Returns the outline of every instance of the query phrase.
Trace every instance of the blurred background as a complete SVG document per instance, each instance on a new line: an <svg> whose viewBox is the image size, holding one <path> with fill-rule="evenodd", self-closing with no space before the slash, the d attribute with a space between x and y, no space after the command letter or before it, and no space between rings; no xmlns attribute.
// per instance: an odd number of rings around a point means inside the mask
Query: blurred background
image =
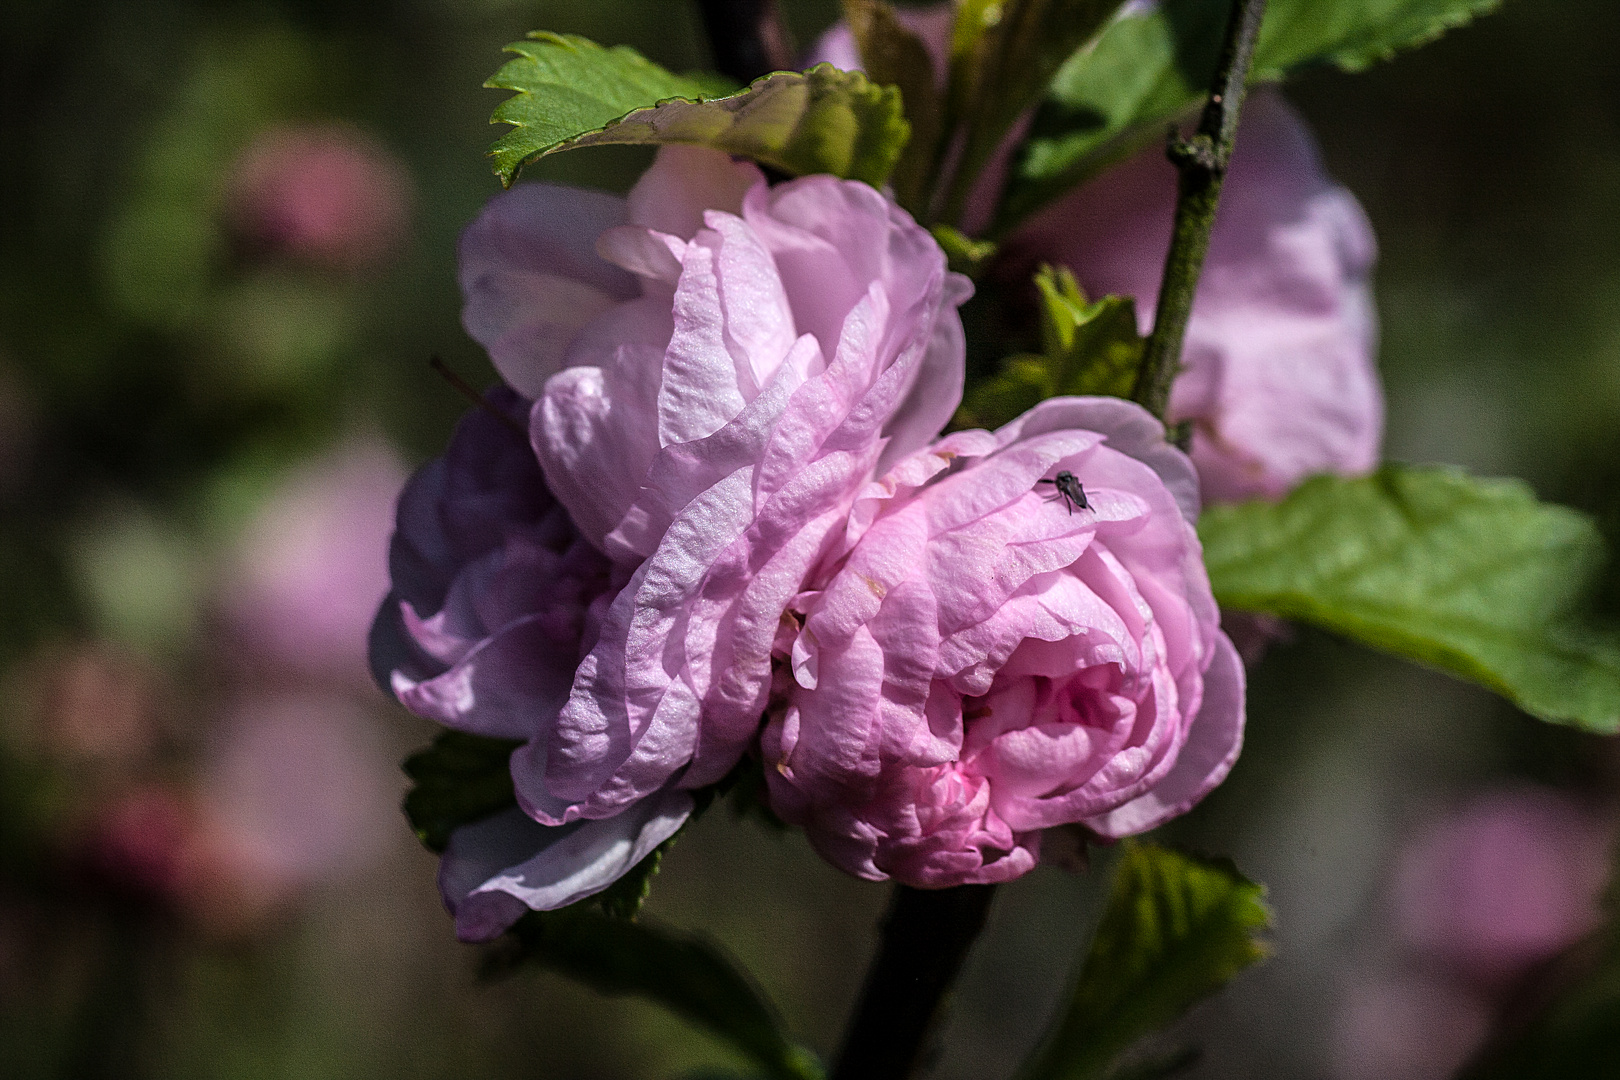
<svg viewBox="0 0 1620 1080"><path fill-rule="evenodd" d="M443 444L464 403L426 364L435 353L478 385L494 375L458 325L455 236L498 187L483 157L498 92L479 89L507 42L540 27L631 45L676 70L708 65L694 5L668 0L81 0L11 0L0 9L0 752L0 1074L9 1077L665 1077L732 1062L725 1049L644 1002L602 998L547 974L480 986L475 951L456 944L433 885L434 864L398 815L399 760L433 733L370 686L362 635L386 583L383 555L397 487ZM1278 954L1193 1015L1178 1035L1205 1046L1193 1077L1443 1078L1484 1040L1526 976L1593 928L1620 811L1620 746L1530 721L1488 693L1302 630L1253 669L1248 749L1228 782L1170 837L1235 861L1272 890ZM1360 77L1314 72L1290 86L1335 172L1365 204L1383 245L1378 281L1391 457L1526 477L1541 496L1589 510L1620 541L1620 9L1609 0L1517 1L1499 14ZM715 810L674 849L654 887L649 916L710 934L746 963L810 1044L830 1053L858 985L887 891L824 866L801 840ZM1034 1042L1091 927L1111 862L1103 850L1085 875L1044 868L1004 888L957 996L939 1077L1004 1077ZM644 156L605 148L549 159L532 176L623 189ZM786 3L797 40L805 44L837 15L833 0ZM1601 603L1620 614L1620 577L1610 572Z"/></svg>

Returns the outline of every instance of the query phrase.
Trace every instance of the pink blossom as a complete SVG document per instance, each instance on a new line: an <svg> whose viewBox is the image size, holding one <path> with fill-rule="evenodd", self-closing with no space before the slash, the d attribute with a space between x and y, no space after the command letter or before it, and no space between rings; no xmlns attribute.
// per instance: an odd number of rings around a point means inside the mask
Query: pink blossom
<svg viewBox="0 0 1620 1080"><path fill-rule="evenodd" d="M1369 286L1376 242L1356 198L1327 178L1306 125L1274 90L1257 90L1249 96L1186 337L1182 372L1172 387L1170 421L1194 421L1193 453L1207 501L1281 496L1306 476L1320 472L1362 474L1377 464L1384 407L1375 363L1376 319ZM1107 172L1034 217L1006 244L1003 270L1023 275L1039 261L1066 264L1090 293L1134 295L1143 332L1150 329L1174 214L1176 173L1157 145Z"/></svg>
<svg viewBox="0 0 1620 1080"><path fill-rule="evenodd" d="M31 711L37 726L30 732L50 754L124 768L135 766L151 753L160 739L161 715L158 672L137 657L105 645L88 643L69 647L46 647L28 661L22 675L37 705Z"/></svg>
<svg viewBox="0 0 1620 1080"><path fill-rule="evenodd" d="M227 208L239 232L251 243L271 252L341 269L356 269L376 263L400 242L405 231L411 198L408 177L403 164L372 138L346 125L269 129L253 141L234 162L228 182Z"/></svg>
<svg viewBox="0 0 1620 1080"><path fill-rule="evenodd" d="M225 615L236 635L257 658L307 673L363 680L366 671L364 639L380 598L389 588L388 572L379 555L386 550L396 499L405 480L405 469L392 449L374 438L355 439L328 455L306 465L284 481L244 530L237 542L221 599Z"/></svg>
<svg viewBox="0 0 1620 1080"><path fill-rule="evenodd" d="M1445 1080L1456 1075L1489 1034L1493 1010L1492 1002L1466 987L1441 977L1412 972L1351 987L1333 1019L1333 1076L1342 1080Z"/></svg>
<svg viewBox="0 0 1620 1080"><path fill-rule="evenodd" d="M1482 985L1499 985L1568 947L1600 924L1599 898L1606 878L1608 831L1588 812L1552 791L1529 788L1491 792L1425 826L1400 856L1394 887L1397 925L1409 948Z"/></svg>
<svg viewBox="0 0 1620 1080"><path fill-rule="evenodd" d="M465 416L445 453L414 475L401 497L390 561L394 589L379 614L370 640L377 679L415 713L471 734L522 740L546 739L567 696L578 662L595 641L602 612L614 594L611 564L580 533L549 491L517 424L527 403L504 387L486 396L487 408ZM599 892L676 831L692 811L691 796L667 787L609 819L552 829L513 810L455 831L440 868L440 890L464 940L487 940L502 934L527 907L550 910Z"/></svg>
<svg viewBox="0 0 1620 1080"><path fill-rule="evenodd" d="M1162 427L1136 405L1108 398L1054 398L996 432L961 431L912 456L863 491L826 567L794 602L776 649L792 665L761 741L773 805L786 820L806 825L813 845L830 861L860 876L928 887L1009 880L1035 865L1041 829L1078 823L1104 839L1139 833L1185 811L1225 777L1240 748L1244 712L1242 667L1219 622L1191 522L1197 511L1197 481L1188 457L1164 443ZM1079 479L1089 508L1076 508L1039 483L1064 471Z"/></svg>
<svg viewBox="0 0 1620 1080"><path fill-rule="evenodd" d="M377 862L395 817L400 788L391 754L380 742L371 719L339 695L302 692L258 693L243 698L228 714L201 764L199 806L207 822L210 842L240 878L261 884L267 890L292 892L323 881L352 877Z"/></svg>
<svg viewBox="0 0 1620 1080"><path fill-rule="evenodd" d="M536 185L498 198L468 232L462 248L467 324L514 387L539 394L531 420L533 441L549 486L583 535L629 577L602 617L599 639L580 664L568 702L549 731L513 757L519 802L532 818L551 825L612 817L671 784L690 790L722 779L753 740L769 691L772 647L779 618L826 542L839 531L857 490L879 469L933 439L959 402L964 358L957 308L970 292L928 233L869 185L814 175L769 188L756 168L698 148L666 148L622 205L600 196ZM580 239L593 228L596 263Z"/></svg>

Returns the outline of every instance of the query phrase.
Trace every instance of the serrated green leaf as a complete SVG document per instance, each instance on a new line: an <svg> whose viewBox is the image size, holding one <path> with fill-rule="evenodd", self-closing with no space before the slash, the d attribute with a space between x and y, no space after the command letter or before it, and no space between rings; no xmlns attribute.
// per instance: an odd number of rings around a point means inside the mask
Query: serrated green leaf
<svg viewBox="0 0 1620 1080"><path fill-rule="evenodd" d="M672 836L660 844L630 870L593 898L604 913L617 919L632 920L638 916L651 890L652 879L659 871L663 857L676 838Z"/></svg>
<svg viewBox="0 0 1620 1080"><path fill-rule="evenodd" d="M1473 479L1453 469L1389 466L1359 480L1325 476L1312 478L1281 502L1209 507L1198 524L1214 593L1224 608L1268 613L1321 626L1388 652L1451 672L1498 692L1532 715L1605 733L1620 730L1620 637L1580 624L1577 607L1604 559L1604 545L1593 522L1575 510L1539 502L1523 482Z"/></svg>
<svg viewBox="0 0 1620 1080"><path fill-rule="evenodd" d="M506 947L492 954L485 976L497 976L530 965L561 973L603 994L633 994L653 1000L731 1044L771 1077L783 1080L819 1080L825 1073L814 1054L788 1037L773 1006L742 970L717 947L696 936L680 934L645 923L617 919L584 905L553 912L528 912L513 929Z"/></svg>
<svg viewBox="0 0 1620 1080"><path fill-rule="evenodd" d="M1101 395L1131 398L1146 341L1138 335L1134 300L1110 295L1092 303L1087 300L1070 271L1065 268L1044 267L1034 276L1041 300L1040 310L1043 355L1018 354L1005 361L1001 372L969 389L955 420L957 427L999 427L1046 398L1058 395Z"/></svg>
<svg viewBox="0 0 1620 1080"><path fill-rule="evenodd" d="M1503 0L1286 0L1269 6L1254 58L1253 79L1275 82L1305 64L1326 63L1347 71L1360 71L1403 50L1423 45L1497 8Z"/></svg>
<svg viewBox="0 0 1620 1080"><path fill-rule="evenodd" d="M509 187L523 166L549 154L588 145L694 143L752 159L792 174L827 173L880 185L887 181L901 155L909 133L898 89L874 85L865 75L821 64L805 72L778 72L763 77L741 92L716 97L713 81L670 73L627 47L604 48L582 37L536 32L506 48L516 54L484 85L518 92L498 107L491 120L515 125L490 150L496 172Z"/></svg>
<svg viewBox="0 0 1620 1080"><path fill-rule="evenodd" d="M1004 232L1041 205L1152 140L1162 138L1167 125L1193 108L1208 90L1231 0L1167 0L1112 23L1091 50L1073 55L1056 74L1004 196L995 231ZM1275 81L1308 64L1329 64L1355 72L1400 50L1420 45L1499 6L1501 0L1270 0L1253 60L1254 81Z"/></svg>
<svg viewBox="0 0 1620 1080"><path fill-rule="evenodd" d="M1268 953L1258 935L1270 926L1263 887L1244 878L1227 859L1205 860L1149 845L1127 842L1095 937L1078 976L1055 1021L1032 1056L1019 1071L1017 1080L1090 1080L1106 1076L1121 1054L1143 1037L1171 1023L1193 1005Z"/></svg>
<svg viewBox="0 0 1620 1080"><path fill-rule="evenodd" d="M482 737L448 730L438 736L430 746L408 757L402 768L413 783L403 802L403 809L419 840L430 850L442 854L453 830L517 805L509 767L510 755L522 742Z"/></svg>

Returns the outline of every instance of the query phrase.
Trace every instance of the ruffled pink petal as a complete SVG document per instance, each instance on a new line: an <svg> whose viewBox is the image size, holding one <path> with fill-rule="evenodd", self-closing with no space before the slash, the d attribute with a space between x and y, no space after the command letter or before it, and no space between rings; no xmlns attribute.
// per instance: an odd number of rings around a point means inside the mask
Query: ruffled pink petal
<svg viewBox="0 0 1620 1080"><path fill-rule="evenodd" d="M1235 648L1223 633L1214 642L1214 657L1203 678L1203 703L1191 725L1186 743L1181 747L1174 769L1152 789L1112 811L1085 821L1085 825L1103 837L1120 838L1145 832L1188 811L1226 778L1241 751L1244 723L1245 670Z"/></svg>
<svg viewBox="0 0 1620 1080"><path fill-rule="evenodd" d="M542 614L525 617L473 646L448 670L427 679L415 679L397 668L392 675L392 691L415 714L468 733L498 738L527 739L546 728L567 699L574 676L574 659L577 639L558 641L554 622Z"/></svg>
<svg viewBox="0 0 1620 1080"><path fill-rule="evenodd" d="M562 366L564 354L577 333L590 321L638 292L634 277L600 259L593 245L598 234L624 221L626 210L623 199L608 194L544 184L521 185L491 201L461 238L459 277L464 298L462 321L467 333L487 349L494 365L508 384L529 398L538 397L547 378Z"/></svg>
<svg viewBox="0 0 1620 1080"><path fill-rule="evenodd" d="M669 790L616 817L555 827L538 824L514 808L454 831L440 865L439 882L442 899L455 918L458 938L466 942L489 942L504 933L526 910L552 911L603 891L679 830L693 811L691 795Z"/></svg>

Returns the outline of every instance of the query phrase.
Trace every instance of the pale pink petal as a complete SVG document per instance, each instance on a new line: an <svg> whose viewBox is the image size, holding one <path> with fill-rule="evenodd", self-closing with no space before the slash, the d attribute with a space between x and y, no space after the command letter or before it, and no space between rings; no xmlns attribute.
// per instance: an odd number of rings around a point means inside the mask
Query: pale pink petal
<svg viewBox="0 0 1620 1080"><path fill-rule="evenodd" d="M616 817L557 826L539 825L515 808L454 830L440 867L439 884L444 902L456 920L457 936L467 942L485 942L499 937L527 910L552 911L603 891L678 831L690 815L693 805L690 794L670 790Z"/></svg>
<svg viewBox="0 0 1620 1080"><path fill-rule="evenodd" d="M1376 248L1369 224L1354 197L1327 178L1306 126L1274 90L1258 90L1249 97L1185 342L1182 371L1171 392L1170 419L1194 421L1193 455L1208 499L1277 497L1312 472L1362 473L1377 461L1383 418L1382 394L1374 361L1377 333L1369 282ZM1173 215L1176 175L1160 150L1148 150L1038 214L1007 245L1006 273L1022 275L1040 260L1067 264L1090 294L1134 295L1143 331L1150 326Z"/></svg>
<svg viewBox="0 0 1620 1080"><path fill-rule="evenodd" d="M1203 702L1173 768L1152 790L1102 816L1084 821L1088 827L1104 837L1117 838L1142 833L1186 812L1225 779L1241 751L1244 722L1244 667L1229 639L1222 634L1216 637L1213 662L1205 673Z"/></svg>
<svg viewBox="0 0 1620 1080"><path fill-rule="evenodd" d="M627 221L689 241L703 226L705 210L739 213L745 193L765 179L756 165L705 147L678 145L661 146L652 165L627 194Z"/></svg>
<svg viewBox="0 0 1620 1080"><path fill-rule="evenodd" d="M469 334L488 350L493 363L507 383L529 398L538 397L547 378L561 367L567 348L584 325L619 302L636 296L637 287L633 276L603 261L595 252L596 235L625 221L625 201L607 194L543 184L522 185L492 200L463 235L460 248L460 281L465 301L461 321Z"/></svg>

